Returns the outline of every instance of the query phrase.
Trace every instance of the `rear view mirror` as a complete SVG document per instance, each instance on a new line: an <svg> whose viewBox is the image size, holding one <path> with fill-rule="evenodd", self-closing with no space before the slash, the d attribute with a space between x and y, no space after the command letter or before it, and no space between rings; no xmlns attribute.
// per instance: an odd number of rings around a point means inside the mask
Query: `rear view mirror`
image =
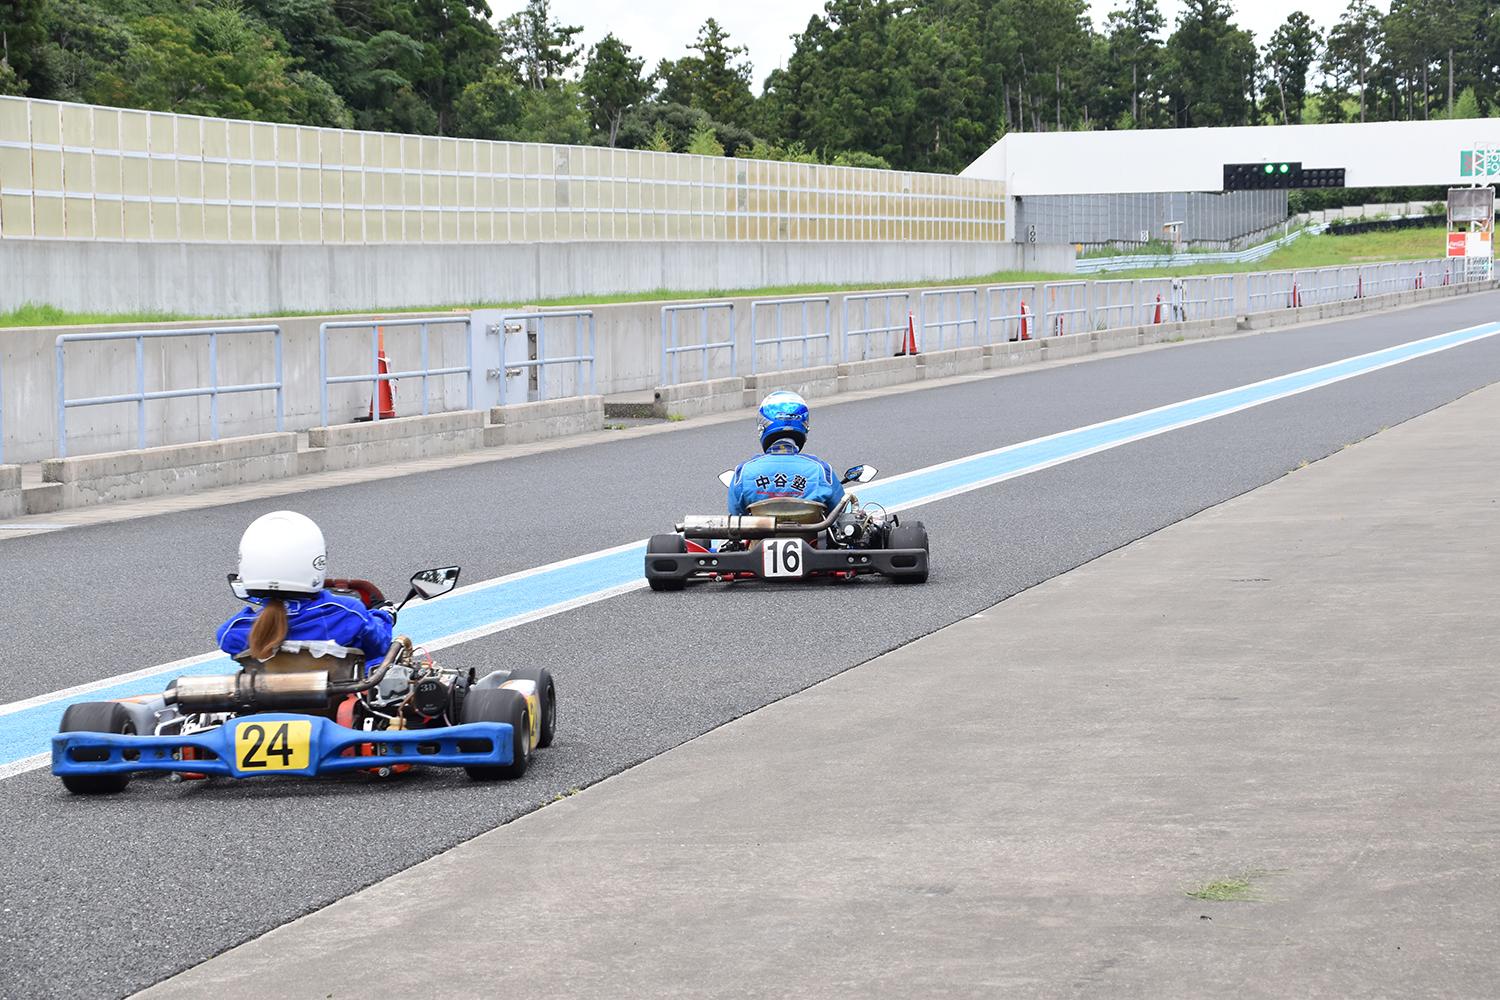
<svg viewBox="0 0 1500 1000"><path fill-rule="evenodd" d="M460 566L448 566L420 571L411 577L411 586L413 591L424 599L431 599L451 591L456 587L460 572Z"/></svg>
<svg viewBox="0 0 1500 1000"><path fill-rule="evenodd" d="M733 470L726 470L718 476L719 481L725 486L727 487L731 485L734 479L735 471Z"/></svg>
<svg viewBox="0 0 1500 1000"><path fill-rule="evenodd" d="M842 484L857 483L867 483L876 478L878 471L875 466L865 465L860 465L849 468L844 474L841 480Z"/></svg>

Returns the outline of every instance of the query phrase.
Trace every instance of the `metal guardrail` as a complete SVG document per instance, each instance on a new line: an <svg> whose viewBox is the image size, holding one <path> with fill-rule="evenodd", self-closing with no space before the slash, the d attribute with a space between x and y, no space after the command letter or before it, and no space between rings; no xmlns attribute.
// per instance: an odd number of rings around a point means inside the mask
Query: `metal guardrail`
<svg viewBox="0 0 1500 1000"><path fill-rule="evenodd" d="M534 391L536 400L549 399L546 371L549 366L573 366L574 386L588 389L578 395L594 395L596 374L596 324L593 309L557 311L515 313L502 316L499 321L501 332L499 347L501 357L497 373L499 380L499 405L507 405L509 377L529 372L527 391L528 399ZM546 330L548 320L572 319L574 354L550 358L547 353L548 340ZM528 333L528 359L524 361L505 360L504 334L523 332ZM587 364L587 381L583 376L583 368ZM534 353L530 347L534 339Z"/></svg>
<svg viewBox="0 0 1500 1000"><path fill-rule="evenodd" d="M800 345L799 367L808 367L808 343L816 341L823 341L824 365L832 361L833 331L833 312L831 296L814 296L794 298L752 301L750 315L751 373L758 371L759 350L762 346L775 345L776 371L784 370L783 349L786 344L795 343ZM784 315L786 307L800 306L800 333L788 335L784 333ZM770 309L773 317L774 335L762 338L758 335L757 316ZM820 331L814 328L811 315L812 307L821 304L823 321Z"/></svg>
<svg viewBox="0 0 1500 1000"><path fill-rule="evenodd" d="M1086 274L1122 270L1230 263L1253 263L1261 260L1305 235L1317 235L1327 230L1327 223L1319 223L1295 230L1275 240L1239 251L1223 251L1199 253L1147 254L1125 254L1108 257L1081 258L1076 263L1076 272Z"/></svg>
<svg viewBox="0 0 1500 1000"><path fill-rule="evenodd" d="M319 326L320 415L323 427L329 425L329 386L339 384L372 383L371 421L379 422L381 408L378 404L377 384L407 378L421 378L421 393L422 415L429 414L429 378L451 375L469 375L473 367L471 340L467 336L465 365L431 368L429 364L431 325L461 325L468 329L469 316L450 318L349 321L324 322ZM362 330L370 330L371 364L370 374L330 376L328 372L328 333L333 330ZM395 372L381 372L382 354L380 345L383 329L419 328L421 368ZM472 379L467 391L466 408L473 409Z"/></svg>
<svg viewBox="0 0 1500 1000"><path fill-rule="evenodd" d="M711 351L727 349L729 353L730 376L737 374L737 354L734 325L734 304L730 302L712 302L662 306L661 312L661 385L671 385L680 383L680 355L696 353L701 356L703 380L709 379L709 356ZM697 312L699 316L700 344L680 345L679 314ZM728 339L723 341L709 341L709 313L723 310L727 313Z"/></svg>
<svg viewBox="0 0 1500 1000"><path fill-rule="evenodd" d="M146 403L150 401L208 396L210 400L210 432L212 440L219 440L218 399L220 395L275 391L276 430L281 431L284 425L284 389L282 373L282 331L279 325L67 334L57 336L55 344L55 363L57 410L57 457L66 457L66 414L68 409L132 402L136 404L138 448L146 449ZM93 397L71 398L66 397L66 345L70 343L116 341L132 339L135 343L135 392ZM208 337L210 385L153 390L146 390L145 359L145 341L184 337ZM229 385L218 384L218 341L220 337L266 333L274 334L275 380L270 382Z"/></svg>
<svg viewBox="0 0 1500 1000"><path fill-rule="evenodd" d="M1068 333L1088 332L1092 330L1090 303L1090 282L1075 281L1050 283L1041 286L1044 303L1044 328L1047 335L1062 335Z"/></svg>
<svg viewBox="0 0 1500 1000"><path fill-rule="evenodd" d="M993 343L998 339L1017 341L1035 336L1039 332L1031 328L1036 318L1025 305L1025 296L1034 286L1018 285L990 286L983 289L984 299L984 336L987 343Z"/></svg>
<svg viewBox="0 0 1500 1000"><path fill-rule="evenodd" d="M844 296L842 307L842 330L840 360L847 361L849 357L849 340L855 337L863 338L861 345L861 360L870 353L870 338L879 334L899 336L905 333L911 320L910 293L906 291L852 294ZM883 304L884 325L872 326L866 325L876 321L870 317L871 307L878 302ZM856 327L851 325L851 303L858 303L860 314L858 322L863 325ZM892 304L899 300L902 304L900 311L908 315L904 318L892 316ZM895 354L893 346L884 353Z"/></svg>
<svg viewBox="0 0 1500 1000"><path fill-rule="evenodd" d="M980 341L979 288L963 288L959 289L934 289L921 291L919 297L918 352L947 349L947 329L955 329L955 347L964 347L964 330L967 326L972 332L972 344L977 345ZM927 336L928 329L936 331L936 348L930 346ZM932 303L936 305L937 316L936 320L929 320L929 307ZM949 302L953 305L954 318L947 318ZM964 315L966 302L969 306L968 315Z"/></svg>

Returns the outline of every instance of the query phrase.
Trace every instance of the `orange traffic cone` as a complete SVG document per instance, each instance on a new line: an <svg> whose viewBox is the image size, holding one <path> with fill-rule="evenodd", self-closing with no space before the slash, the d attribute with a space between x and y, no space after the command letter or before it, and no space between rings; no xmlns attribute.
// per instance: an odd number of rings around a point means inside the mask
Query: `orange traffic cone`
<svg viewBox="0 0 1500 1000"><path fill-rule="evenodd" d="M1300 289L1298 284L1294 281L1292 285L1291 294L1291 308L1301 308L1301 302Z"/></svg>
<svg viewBox="0 0 1500 1000"><path fill-rule="evenodd" d="M908 325L904 341L900 350L896 351L896 357L912 355L918 354L913 314L909 312L908 319Z"/></svg>
<svg viewBox="0 0 1500 1000"><path fill-rule="evenodd" d="M1161 324L1163 320L1161 293L1157 293L1155 303L1155 310L1153 324L1157 325Z"/></svg>
<svg viewBox="0 0 1500 1000"><path fill-rule="evenodd" d="M377 382L376 391L372 393L371 413L369 419L373 419L375 400L378 398L380 408L379 419L383 420L395 418L396 414L394 406L394 382L389 379L382 379ZM389 360L384 350L383 335L383 328L378 328L377 356L378 360L378 373L387 376L390 372Z"/></svg>
<svg viewBox="0 0 1500 1000"><path fill-rule="evenodd" d="M1020 322L1019 339L1022 341L1027 341L1031 339L1029 332L1030 319L1027 307L1025 301L1021 299L1020 306Z"/></svg>

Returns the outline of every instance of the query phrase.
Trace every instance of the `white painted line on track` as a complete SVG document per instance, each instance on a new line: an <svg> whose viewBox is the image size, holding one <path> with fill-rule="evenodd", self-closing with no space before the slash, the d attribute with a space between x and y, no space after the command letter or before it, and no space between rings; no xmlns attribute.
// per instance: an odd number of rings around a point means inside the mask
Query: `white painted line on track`
<svg viewBox="0 0 1500 1000"><path fill-rule="evenodd" d="M1393 346L1271 378L953 460L894 476L860 491L862 496L895 511L929 504L1115 448L1336 383L1500 334L1500 322L1467 328ZM470 585L414 609L420 620L433 617L438 635L420 644L433 651L446 648L642 589L647 585L635 563L624 580L620 571L635 550L644 550L643 539ZM0 706L0 716L51 711L82 695L223 659L222 653L209 653L96 681ZM553 593L561 597L486 621L473 607L494 590L502 607L507 593L531 579L543 597ZM0 780L48 765L50 755L24 753L19 746L8 746L0 733ZM39 719L23 720L23 728L34 728Z"/></svg>

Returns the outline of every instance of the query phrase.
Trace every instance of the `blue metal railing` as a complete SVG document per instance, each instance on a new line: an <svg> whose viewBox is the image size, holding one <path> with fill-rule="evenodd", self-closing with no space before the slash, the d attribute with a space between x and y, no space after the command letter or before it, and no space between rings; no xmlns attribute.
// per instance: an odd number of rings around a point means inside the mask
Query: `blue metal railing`
<svg viewBox="0 0 1500 1000"><path fill-rule="evenodd" d="M594 311L578 310L514 313L500 317L501 332L499 374L499 404L507 405L508 378L512 369L519 373L534 371L536 378L536 398L541 401L548 398L546 370L549 366L573 365L575 388L587 387L587 391L577 395L593 395L595 391L596 367L596 328ZM558 357L548 357L546 328L548 320L573 319L574 354ZM505 358L504 334L524 331L528 325L534 325L536 342L535 356L524 361L510 361ZM587 379L585 383L583 371L587 364ZM585 329L587 342L586 353L584 347Z"/></svg>
<svg viewBox="0 0 1500 1000"><path fill-rule="evenodd" d="M954 347L964 347L964 328L969 327L971 346L980 343L979 288L962 288L957 289L935 289L921 291L919 296L918 351L923 352L948 349L947 330L954 329ZM927 335L928 330L935 331L936 345L930 342ZM930 318L929 309L932 304L936 304L936 318ZM953 318L948 318L948 305L953 304Z"/></svg>
<svg viewBox="0 0 1500 1000"><path fill-rule="evenodd" d="M870 338L883 334L887 336L888 346L881 349L884 355L894 354L898 348L900 335L905 333L911 320L910 293L905 291L854 294L843 296L842 311L843 315L840 360L847 361L849 356L849 343L852 337L863 338L860 347L860 359L872 355ZM850 303L858 303L860 316L858 320L851 319ZM872 318L871 309L878 303L884 319ZM893 312L893 308L898 301L902 304ZM900 312L907 312L907 317L900 316Z"/></svg>
<svg viewBox="0 0 1500 1000"><path fill-rule="evenodd" d="M661 312L661 385L671 385L680 383L680 354L700 353L702 365L702 379L710 379L709 352L716 350L728 349L730 364L729 376L737 375L737 355L734 322L734 304L730 302L713 302L663 306ZM687 312L698 312L701 343L686 345L679 344L680 331L678 316ZM727 339L722 341L709 341L709 313L724 310L727 316Z"/></svg>
<svg viewBox="0 0 1500 1000"><path fill-rule="evenodd" d="M471 338L465 335L465 363L461 366L430 368L430 326L457 325L467 332L470 319L465 315L453 318L341 321L321 323L319 330L320 399L320 416L323 427L329 425L329 386L339 384L372 383L371 421L379 421L381 408L378 404L378 384L406 378L421 378L421 415L429 414L429 378L451 375L469 375L473 366ZM332 330L356 330L369 329L371 369L369 374L347 375L328 375L328 333ZM420 367L410 370L381 372L381 337L384 329L417 327L420 332ZM473 409L472 380L468 380L465 409Z"/></svg>
<svg viewBox="0 0 1500 1000"><path fill-rule="evenodd" d="M813 341L823 341L823 365L832 362L833 314L830 296L814 296L771 300L756 300L751 303L750 324L751 346L751 372L757 372L759 348L764 345L775 345L776 371L784 370L783 359L783 346L792 343L799 344L799 367L808 367L808 344ZM800 305L799 333L786 334L783 319L785 308ZM774 329L771 336L759 337L757 333L757 315L768 310L772 312ZM822 324L816 324L812 315L812 306L822 306Z"/></svg>
<svg viewBox="0 0 1500 1000"><path fill-rule="evenodd" d="M67 409L132 402L136 403L138 448L146 449L146 402L157 400L208 396L210 400L210 431L212 440L219 440L218 399L219 395L275 391L276 430L282 431L284 423L284 390L282 372L282 331L279 325L256 326L66 334L56 337L57 456L66 457L66 415ZM135 392L112 395L69 399L66 395L66 345L71 343L113 341L135 340ZM184 337L208 337L210 385L146 391L145 340ZM219 337L266 333L274 334L275 381L221 386L217 377L218 341Z"/></svg>

